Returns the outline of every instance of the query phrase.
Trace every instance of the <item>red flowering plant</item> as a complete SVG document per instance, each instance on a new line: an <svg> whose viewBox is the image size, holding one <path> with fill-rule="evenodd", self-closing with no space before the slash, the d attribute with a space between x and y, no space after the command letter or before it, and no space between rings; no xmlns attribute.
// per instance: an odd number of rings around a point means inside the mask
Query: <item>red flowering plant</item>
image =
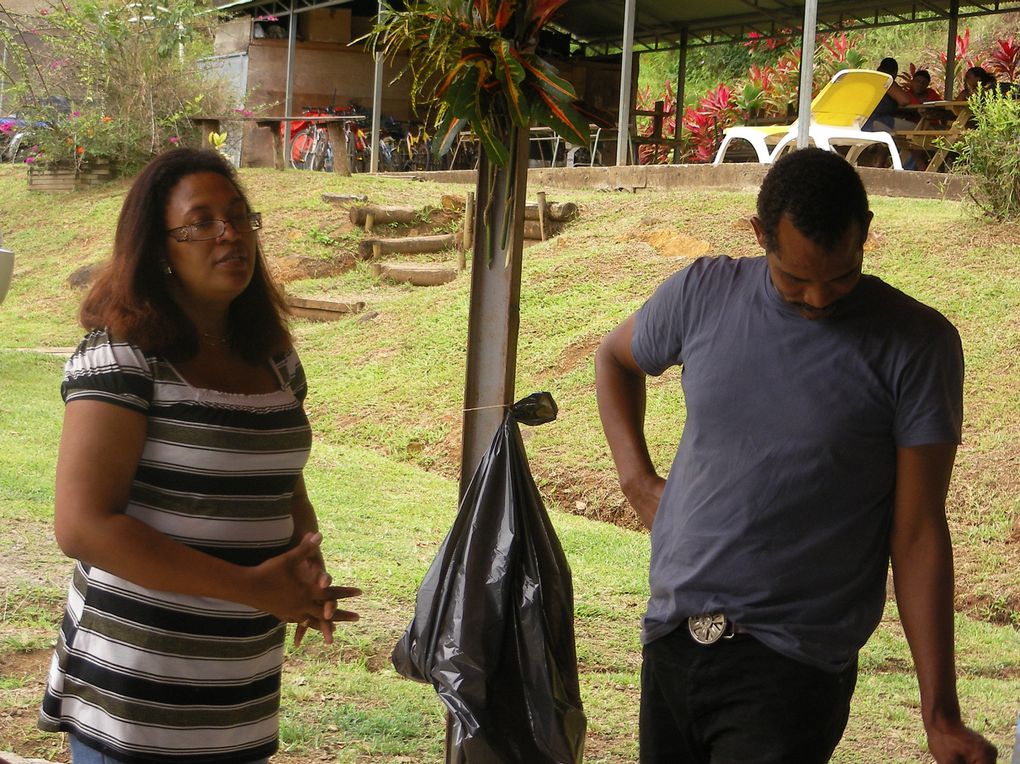
<svg viewBox="0 0 1020 764"><path fill-rule="evenodd" d="M706 163L712 161L720 143L724 129L737 121L738 111L731 88L724 83L720 83L717 87L707 92L696 104L685 109L682 123L686 134L687 158L696 163Z"/></svg>
<svg viewBox="0 0 1020 764"><path fill-rule="evenodd" d="M846 69L857 69L864 68L865 58L857 48L861 42L861 36L852 34L848 34L844 31L833 35L822 35L819 39L820 44L816 54L816 66L814 74L814 85L816 90L825 84L839 71Z"/></svg>
<svg viewBox="0 0 1020 764"><path fill-rule="evenodd" d="M1015 83L1020 72L1020 47L1011 36L1005 39L998 39L994 43L988 57L990 69L1004 81Z"/></svg>

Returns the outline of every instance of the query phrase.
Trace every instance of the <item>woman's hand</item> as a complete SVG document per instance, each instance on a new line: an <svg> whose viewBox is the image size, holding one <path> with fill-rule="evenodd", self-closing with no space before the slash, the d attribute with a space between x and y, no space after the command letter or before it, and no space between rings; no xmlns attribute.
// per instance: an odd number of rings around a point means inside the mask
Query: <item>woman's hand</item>
<svg viewBox="0 0 1020 764"><path fill-rule="evenodd" d="M337 600L360 595L361 591L357 588L331 586L331 578L324 568L320 548L322 537L317 533L306 533L295 548L269 559L253 569L253 604L285 622L299 623L299 631L294 638L298 645L308 627L313 627L323 632L327 644L332 643L333 623L339 621L354 621L358 619L358 613L337 609Z"/></svg>

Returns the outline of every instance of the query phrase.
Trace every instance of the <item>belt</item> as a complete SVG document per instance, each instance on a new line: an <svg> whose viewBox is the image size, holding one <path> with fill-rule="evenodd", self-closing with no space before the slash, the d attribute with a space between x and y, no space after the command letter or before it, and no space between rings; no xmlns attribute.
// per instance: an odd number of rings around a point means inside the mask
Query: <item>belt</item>
<svg viewBox="0 0 1020 764"><path fill-rule="evenodd" d="M738 635L747 633L746 629L739 625L732 622L722 613L691 615L687 620L687 629L692 639L700 645L711 645L722 639L731 639Z"/></svg>

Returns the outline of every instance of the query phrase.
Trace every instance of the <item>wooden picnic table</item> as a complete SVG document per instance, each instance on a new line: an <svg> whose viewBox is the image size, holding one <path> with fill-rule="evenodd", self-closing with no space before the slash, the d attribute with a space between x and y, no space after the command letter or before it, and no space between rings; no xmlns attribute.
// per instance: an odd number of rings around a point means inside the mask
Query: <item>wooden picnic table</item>
<svg viewBox="0 0 1020 764"><path fill-rule="evenodd" d="M968 101L957 101L939 100L907 105L899 108L906 110L915 110L918 114L918 122L913 129L893 132L894 137L905 139L910 147L921 149L932 154L925 171L936 171L941 168L953 145L968 128L968 123L972 116Z"/></svg>
<svg viewBox="0 0 1020 764"><path fill-rule="evenodd" d="M343 127L345 123L360 122L365 119L364 115L311 115L262 117L254 116L233 115L220 117L194 117L190 120L202 130L202 146L209 146L209 135L221 132L221 122L252 122L258 127L264 127L271 130L274 149L274 168L280 170L285 169L288 165L283 138L282 126L284 122L304 122L325 124L333 157L333 172L346 176L351 174L348 158L347 140Z"/></svg>

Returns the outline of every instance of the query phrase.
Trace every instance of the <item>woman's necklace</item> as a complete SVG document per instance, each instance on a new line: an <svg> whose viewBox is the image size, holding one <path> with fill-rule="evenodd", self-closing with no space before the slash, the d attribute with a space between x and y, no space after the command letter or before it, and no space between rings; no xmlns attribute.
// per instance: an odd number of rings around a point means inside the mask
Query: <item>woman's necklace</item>
<svg viewBox="0 0 1020 764"><path fill-rule="evenodd" d="M200 334L203 342L212 347L216 347L226 345L229 343L230 339L228 335L219 335L203 331L201 331Z"/></svg>

